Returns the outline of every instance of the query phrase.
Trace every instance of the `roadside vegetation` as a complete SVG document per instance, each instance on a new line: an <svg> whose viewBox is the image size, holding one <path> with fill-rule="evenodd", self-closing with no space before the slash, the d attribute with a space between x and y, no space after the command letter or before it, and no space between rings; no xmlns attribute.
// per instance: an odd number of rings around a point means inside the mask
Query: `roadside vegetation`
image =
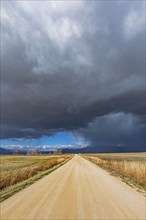
<svg viewBox="0 0 146 220"><path fill-rule="evenodd" d="M70 159L71 159L71 155L53 155L27 156L14 155L10 156L0 156L0 191L1 189L0 196L0 201L2 201L7 198L14 194L16 192L35 182L37 180L48 174L57 168L65 163Z"/></svg>
<svg viewBox="0 0 146 220"><path fill-rule="evenodd" d="M110 172L112 175L120 177L123 181L132 186L134 186L141 191L145 192L146 188L146 153L126 153L112 154L108 153L110 154L96 154L84 155L84 159L85 158L89 160L98 166Z"/></svg>

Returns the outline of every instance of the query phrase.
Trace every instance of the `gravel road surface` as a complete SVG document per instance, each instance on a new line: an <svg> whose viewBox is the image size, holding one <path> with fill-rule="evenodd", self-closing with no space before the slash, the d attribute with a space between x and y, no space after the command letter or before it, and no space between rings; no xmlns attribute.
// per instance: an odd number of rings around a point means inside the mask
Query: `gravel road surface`
<svg viewBox="0 0 146 220"><path fill-rule="evenodd" d="M129 220L127 219L138 220L145 219L146 212L145 207L146 198L142 195L115 177L111 176L105 171L78 155L75 155L71 160L64 165L45 177L1 203L1 219L6 220L11 219L15 220L30 219L37 219L41 220L46 219L54 220L52 219L63 220L71 219L74 220L82 220L86 219L91 220L95 219L104 220Z"/></svg>

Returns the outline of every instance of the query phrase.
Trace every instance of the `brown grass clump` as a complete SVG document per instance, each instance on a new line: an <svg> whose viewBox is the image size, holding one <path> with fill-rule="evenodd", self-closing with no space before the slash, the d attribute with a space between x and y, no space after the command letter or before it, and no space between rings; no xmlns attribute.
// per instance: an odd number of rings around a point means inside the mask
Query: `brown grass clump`
<svg viewBox="0 0 146 220"><path fill-rule="evenodd" d="M120 154L119 156L111 155L110 154L105 156L103 155L95 155L97 156L86 155L85 157L97 165L107 170L112 174L120 177L126 182L133 185L138 186L138 187L146 190L146 162L143 158L139 160L137 159L131 159L127 153L127 158L125 155L124 157Z"/></svg>

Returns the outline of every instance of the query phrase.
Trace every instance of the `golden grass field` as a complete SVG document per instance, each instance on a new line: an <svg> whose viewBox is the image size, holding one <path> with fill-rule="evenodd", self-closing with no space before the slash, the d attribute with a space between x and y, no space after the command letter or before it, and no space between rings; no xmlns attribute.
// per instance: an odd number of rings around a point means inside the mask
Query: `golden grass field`
<svg viewBox="0 0 146 220"><path fill-rule="evenodd" d="M139 189L143 189L146 190L146 153L110 153L106 154L88 154L84 155L84 157L102 168L106 169L108 171L112 174L116 176L118 176L123 180L130 185L133 185L139 188Z"/></svg>
<svg viewBox="0 0 146 220"><path fill-rule="evenodd" d="M30 156L13 155L9 156L0 156L0 174L1 172L0 179L0 191L1 189L0 198L1 201L6 198L23 188L27 187L26 186L31 184L38 179L39 179L43 176L46 175L53 170L68 161L71 157L70 155L50 155Z"/></svg>

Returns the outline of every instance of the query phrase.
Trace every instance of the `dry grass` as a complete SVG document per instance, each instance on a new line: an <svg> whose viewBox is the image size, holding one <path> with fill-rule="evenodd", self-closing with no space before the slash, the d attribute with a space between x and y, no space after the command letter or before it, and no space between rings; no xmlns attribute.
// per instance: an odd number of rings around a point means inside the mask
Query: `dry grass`
<svg viewBox="0 0 146 220"><path fill-rule="evenodd" d="M66 161L71 157L67 155L60 155L58 156L1 156L0 159L0 170L1 174L0 179L0 189L3 190L6 188L14 185L28 179L53 167L60 164L60 165Z"/></svg>
<svg viewBox="0 0 146 220"><path fill-rule="evenodd" d="M139 188L146 190L146 157L145 153L134 153L130 154L131 153L127 154L101 154L89 155L85 155L85 158L89 159L90 161L103 168L107 170L112 174L120 177L126 182L130 185L133 185Z"/></svg>

